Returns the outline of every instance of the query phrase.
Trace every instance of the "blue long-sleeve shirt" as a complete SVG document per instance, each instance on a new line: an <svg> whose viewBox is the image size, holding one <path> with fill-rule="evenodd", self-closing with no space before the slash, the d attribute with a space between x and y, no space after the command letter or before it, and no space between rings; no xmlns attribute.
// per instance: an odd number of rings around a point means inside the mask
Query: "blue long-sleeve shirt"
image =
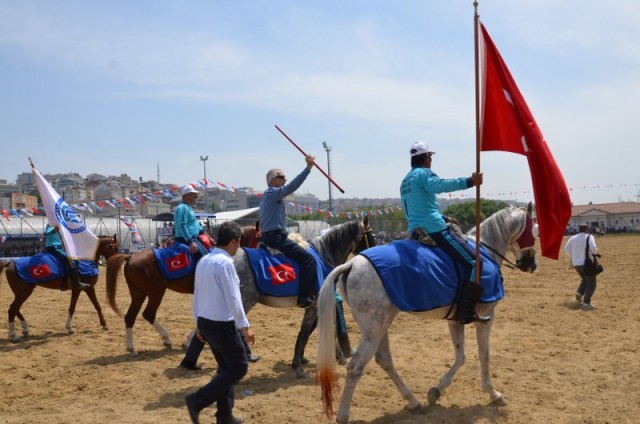
<svg viewBox="0 0 640 424"><path fill-rule="evenodd" d="M288 184L286 184L281 187L268 187L264 194L260 202L259 217L261 230L264 232L276 230L286 230L286 205L284 201L285 197L294 192L300 187L310 173L310 168L306 168Z"/></svg>
<svg viewBox="0 0 640 424"><path fill-rule="evenodd" d="M436 194L463 190L473 186L472 178L440 179L430 168L414 167L404 178L400 187L401 199L404 213L409 225L408 231L411 232L419 226L429 233L442 232L446 227L446 223L438 207Z"/></svg>
<svg viewBox="0 0 640 424"><path fill-rule="evenodd" d="M196 218L195 213L190 205L182 201L176 208L174 212L175 237L180 237L188 241L189 240L198 236L203 229L198 222Z"/></svg>

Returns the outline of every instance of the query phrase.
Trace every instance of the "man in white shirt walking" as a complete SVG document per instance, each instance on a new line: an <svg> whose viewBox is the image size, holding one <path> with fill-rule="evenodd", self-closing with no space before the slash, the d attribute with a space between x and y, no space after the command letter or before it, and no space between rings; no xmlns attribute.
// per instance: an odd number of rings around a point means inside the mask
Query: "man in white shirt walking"
<svg viewBox="0 0 640 424"><path fill-rule="evenodd" d="M255 339L244 311L240 293L239 279L232 258L240 247L241 227L234 222L225 222L218 229L217 247L198 262L195 273L193 304L193 314L198 326L196 335L208 343L218 364L218 371L214 378L207 384L194 393L186 396L185 401L192 423L199 423L199 411L217 402L216 424L240 424L244 422L244 418L232 416L235 397L235 386L247 373L248 363L242 336L252 345Z"/></svg>
<svg viewBox="0 0 640 424"><path fill-rule="evenodd" d="M586 247L588 242L588 246L589 255L595 255L599 256L597 247L595 242L595 238L589 234L589 225L585 223L579 225L579 232L568 240L564 247L564 251L571 259L572 265L581 278L581 281L576 293L576 300L582 304L582 310L593 310L591 299L596 289L596 275L591 276L584 274L584 268Z"/></svg>

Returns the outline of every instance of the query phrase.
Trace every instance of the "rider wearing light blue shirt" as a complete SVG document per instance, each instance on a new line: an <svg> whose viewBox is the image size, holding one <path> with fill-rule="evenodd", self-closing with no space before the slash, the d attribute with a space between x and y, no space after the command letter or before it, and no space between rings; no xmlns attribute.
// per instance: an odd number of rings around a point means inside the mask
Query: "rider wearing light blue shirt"
<svg viewBox="0 0 640 424"><path fill-rule="evenodd" d="M457 221L441 214L438 207L436 194L462 190L482 184L483 177L482 173L474 173L468 178L442 179L431 170L432 155L434 154L424 142L418 141L412 145L410 151L412 168L402 181L400 189L402 205L412 239L420 239L420 231L427 232L439 247L447 253L451 258L464 264L466 280L459 295L455 319L462 324L466 324L476 320L475 307L482 293L482 288L475 283L476 276L475 271L476 266L475 252L465 240L450 230L446 223Z"/></svg>
<svg viewBox="0 0 640 424"><path fill-rule="evenodd" d="M174 224L175 232L174 239L178 242L187 245L197 261L199 258L207 253L207 249L202 244L197 237L205 232L197 220L193 209L191 205L194 204L197 198L197 191L189 185L185 185L181 190L183 200L176 208L174 212Z"/></svg>

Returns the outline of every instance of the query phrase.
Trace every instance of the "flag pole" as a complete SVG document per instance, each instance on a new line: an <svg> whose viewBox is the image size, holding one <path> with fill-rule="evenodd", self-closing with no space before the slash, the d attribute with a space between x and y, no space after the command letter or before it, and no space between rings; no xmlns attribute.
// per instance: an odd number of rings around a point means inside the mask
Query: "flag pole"
<svg viewBox="0 0 640 424"><path fill-rule="evenodd" d="M480 152L481 148L480 119L480 103L479 72L479 42L478 25L479 21L478 8L478 2L474 0L474 45L475 67L475 98L476 142L476 173L480 173ZM476 268L475 272L476 280L476 284L480 285L480 185L476 185L476 210L475 214L476 220L476 235L475 252Z"/></svg>
<svg viewBox="0 0 640 424"><path fill-rule="evenodd" d="M314 166L333 184L340 192L344 194L346 192L322 169L314 160ZM275 127L288 141L302 153L305 157L308 156L286 133L277 126L279 125L275 125Z"/></svg>

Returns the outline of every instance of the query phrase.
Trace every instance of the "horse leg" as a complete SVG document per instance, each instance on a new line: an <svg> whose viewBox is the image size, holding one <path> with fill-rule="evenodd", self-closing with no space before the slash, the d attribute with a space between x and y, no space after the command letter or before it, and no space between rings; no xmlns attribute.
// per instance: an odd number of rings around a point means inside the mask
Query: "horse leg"
<svg viewBox="0 0 640 424"><path fill-rule="evenodd" d="M389 377L394 383L400 392L403 398L408 401L407 409L412 410L420 406L419 401L414 396L412 392L403 381L393 365L389 342L388 331L383 337L379 344L375 357L376 363L383 369L384 369Z"/></svg>
<svg viewBox="0 0 640 424"><path fill-rule="evenodd" d="M75 332L72 326L72 318L75 312L75 310L80 293L80 290L72 290L70 303L68 311L68 316L67 321L65 325L65 329L66 329L68 334L74 334Z"/></svg>
<svg viewBox="0 0 640 424"><path fill-rule="evenodd" d="M163 290L157 293L153 293L149 298L147 305L144 310L142 315L147 321L153 325L153 326L163 339L163 345L168 348L172 348L172 342L168 332L161 322L157 319L156 315L163 298L165 292L165 288Z"/></svg>
<svg viewBox="0 0 640 424"><path fill-rule="evenodd" d="M23 316L20 312L20 308L33 292L35 286L31 284L23 284L26 286L25 290L18 293L14 292L14 300L10 305L8 312L8 338L13 342L17 342L22 338L16 334L15 327L15 317L17 316L21 323L23 336L28 338L29 334L29 325Z"/></svg>
<svg viewBox="0 0 640 424"><path fill-rule="evenodd" d="M482 385L483 391L490 394L490 398L492 403L498 406L505 406L507 403L502 394L494 389L491 380L489 365L489 360L490 350L489 346L491 329L494 321L493 316L489 321L482 323L475 323L479 358L481 367Z"/></svg>
<svg viewBox="0 0 640 424"><path fill-rule="evenodd" d="M305 309L304 315L296 341L294 352L294 357L291 365L295 372L296 377L299 378L305 377L306 375L303 365L309 362L304 357L304 351L310 336L316 327L317 323L317 307L313 306Z"/></svg>
<svg viewBox="0 0 640 424"><path fill-rule="evenodd" d="M429 404L434 405L441 396L444 391L452 382L454 376L459 369L466 361L465 345L464 330L464 326L453 320L448 321L450 335L451 337L455 352L455 359L453 364L451 367L441 378L438 385L433 387L429 390L427 395Z"/></svg>
<svg viewBox="0 0 640 424"><path fill-rule="evenodd" d="M336 414L336 422L339 424L348 424L349 418L349 411L356 385L361 377L365 367L377 351L380 341L385 334L368 333L362 332L360 342L355 353L347 366L347 375L342 396L339 407Z"/></svg>
<svg viewBox="0 0 640 424"><path fill-rule="evenodd" d="M147 296L143 292L133 285L128 285L132 300L130 305L124 318L126 330L127 346L127 351L129 351L132 356L137 356L138 354L134 347L133 340L133 327L140 310Z"/></svg>
<svg viewBox="0 0 640 424"><path fill-rule="evenodd" d="M105 330L109 330L107 323L102 311L101 306L97 298L94 284L90 288L83 290L87 295L92 303L98 315L101 327Z"/></svg>

